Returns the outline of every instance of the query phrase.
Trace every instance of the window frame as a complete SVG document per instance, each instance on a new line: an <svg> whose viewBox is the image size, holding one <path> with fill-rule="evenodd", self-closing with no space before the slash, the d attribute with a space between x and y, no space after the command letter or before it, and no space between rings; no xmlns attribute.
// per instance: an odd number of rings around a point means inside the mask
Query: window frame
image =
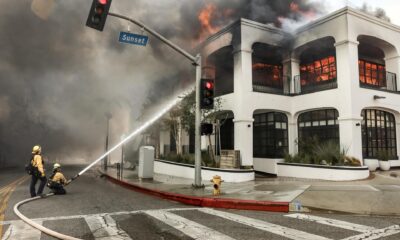
<svg viewBox="0 0 400 240"><path fill-rule="evenodd" d="M389 150L390 154L392 155L392 159L398 159L397 152L396 120L394 114L389 112L377 109L363 109L361 114L363 118L361 126L362 128L361 132L362 136L362 152L363 158L369 158L376 159L377 155L380 150ZM379 127L383 125L385 127Z"/></svg>
<svg viewBox="0 0 400 240"><path fill-rule="evenodd" d="M330 141L332 140L340 144L339 124L338 120L339 114L337 110L332 108L327 109L321 109L304 112L299 115L297 120L298 132L298 140L301 141L317 136L319 141L322 142ZM300 146L298 151L301 152Z"/></svg>
<svg viewBox="0 0 400 240"><path fill-rule="evenodd" d="M337 61L335 55L328 55L312 61L312 62L301 63L299 67L300 67L300 83L301 87L305 87L322 84L335 82L337 78ZM323 74L328 76L327 80L322 79ZM324 65L323 62L325 60L327 61L327 65ZM329 60L333 57L333 61ZM326 72L325 69L329 69ZM318 80L318 78L322 78Z"/></svg>
<svg viewBox="0 0 400 240"><path fill-rule="evenodd" d="M358 60L359 74L359 79L360 85L365 86L367 86L379 88L383 87L383 88L387 86L386 73L386 66L383 64L381 64L370 61L361 58ZM369 69L367 69L367 65L370 65ZM369 80L366 79L369 78Z"/></svg>
<svg viewBox="0 0 400 240"><path fill-rule="evenodd" d="M288 118L285 113L279 112L266 112L266 113L253 114L254 121L253 124L253 157L258 158L283 158L285 153L287 153L289 148L288 129L289 127L288 122Z"/></svg>

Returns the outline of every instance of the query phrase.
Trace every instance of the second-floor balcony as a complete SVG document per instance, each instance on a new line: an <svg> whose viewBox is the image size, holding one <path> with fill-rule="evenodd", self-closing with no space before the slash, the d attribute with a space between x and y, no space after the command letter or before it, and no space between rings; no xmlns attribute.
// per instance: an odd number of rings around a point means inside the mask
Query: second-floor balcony
<svg viewBox="0 0 400 240"><path fill-rule="evenodd" d="M359 76L360 86L364 88L368 88L373 89L394 92L398 92L399 90L397 84L397 77L395 73L390 72L386 71L385 65L371 62L359 59Z"/></svg>
<svg viewBox="0 0 400 240"><path fill-rule="evenodd" d="M384 71L386 72L383 72L380 78L373 78L367 77L369 78L361 77L360 75L360 86L364 88L368 88L378 90L380 90L392 92L400 92L397 86L397 77L395 73L388 72Z"/></svg>
<svg viewBox="0 0 400 240"><path fill-rule="evenodd" d="M336 78L327 79L323 80L316 77L314 81L307 81L302 78L301 75L296 75L298 76L294 76L293 82L293 86L291 94L295 95L315 92L327 90L337 88L337 83Z"/></svg>

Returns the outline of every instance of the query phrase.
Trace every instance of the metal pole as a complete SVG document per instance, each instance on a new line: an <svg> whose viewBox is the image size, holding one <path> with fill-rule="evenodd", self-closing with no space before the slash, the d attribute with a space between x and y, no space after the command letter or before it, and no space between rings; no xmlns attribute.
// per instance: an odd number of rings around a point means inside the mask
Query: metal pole
<svg viewBox="0 0 400 240"><path fill-rule="evenodd" d="M198 64L196 66L196 83L195 91L196 99L195 120L195 178L194 187L202 187L202 185L201 180L202 182L201 173L201 137L200 133L201 117L200 103L199 101L200 97L200 93L199 88L200 90L201 68L201 55L196 55Z"/></svg>
<svg viewBox="0 0 400 240"><path fill-rule="evenodd" d="M109 135L109 119L107 115L107 121L106 136L105 149L106 153L108 151ZM108 166L108 157L107 155L104 159L104 170L107 170Z"/></svg>
<svg viewBox="0 0 400 240"><path fill-rule="evenodd" d="M124 148L125 144L122 144L121 149L121 161L120 165L121 169L120 171L121 179L123 178L123 174L124 162Z"/></svg>
<svg viewBox="0 0 400 240"><path fill-rule="evenodd" d="M122 15L109 12L108 15L122 19L126 20L138 26L160 40L185 57L190 60L192 64L196 66L196 85L195 89L196 93L196 100L195 123L195 177L194 175L195 180L193 186L196 187L202 187L201 181L201 139L200 132L201 116L199 98L200 100L200 95L199 91L201 75L201 57L199 53L195 57L164 37L160 34L139 21Z"/></svg>
<svg viewBox="0 0 400 240"><path fill-rule="evenodd" d="M105 146L105 150L107 153L109 146L109 122L112 117L111 113L107 112L106 111L105 115L107 119L106 140ZM105 155L104 162L104 170L106 171L108 167L108 163L109 157L108 154L106 157Z"/></svg>
<svg viewBox="0 0 400 240"><path fill-rule="evenodd" d="M197 59L197 57L195 57L190 54L172 42L167 39L157 32L150 28L145 25L139 21L130 18L122 15L109 12L108 15L126 20L134 24L139 26L154 36L172 48L180 53L187 58L194 64L198 64Z"/></svg>

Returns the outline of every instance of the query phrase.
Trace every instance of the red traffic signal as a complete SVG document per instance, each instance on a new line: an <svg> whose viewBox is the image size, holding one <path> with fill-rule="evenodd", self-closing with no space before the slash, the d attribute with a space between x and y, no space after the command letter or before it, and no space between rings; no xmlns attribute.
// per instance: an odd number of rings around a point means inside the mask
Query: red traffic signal
<svg viewBox="0 0 400 240"><path fill-rule="evenodd" d="M86 25L87 26L95 29L101 31L105 28L104 27L109 10L112 0L93 0L91 8L89 12L89 13Z"/></svg>
<svg viewBox="0 0 400 240"><path fill-rule="evenodd" d="M214 107L214 81L210 79L201 79L200 92L200 108L203 109L213 109Z"/></svg>

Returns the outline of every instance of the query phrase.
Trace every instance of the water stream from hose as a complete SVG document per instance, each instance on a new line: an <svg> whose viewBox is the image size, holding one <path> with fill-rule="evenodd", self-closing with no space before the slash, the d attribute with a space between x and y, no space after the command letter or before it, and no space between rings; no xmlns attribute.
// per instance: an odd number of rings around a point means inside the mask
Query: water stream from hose
<svg viewBox="0 0 400 240"><path fill-rule="evenodd" d="M182 97L175 97L174 99L170 100L166 106L160 111L156 114L154 115L142 125L141 126L137 128L125 138L99 157L89 165L81 171L71 180L75 179L84 173L96 164L125 143L142 132L147 128L153 124L180 102L182 101ZM184 95L189 91L184 91L183 95Z"/></svg>

